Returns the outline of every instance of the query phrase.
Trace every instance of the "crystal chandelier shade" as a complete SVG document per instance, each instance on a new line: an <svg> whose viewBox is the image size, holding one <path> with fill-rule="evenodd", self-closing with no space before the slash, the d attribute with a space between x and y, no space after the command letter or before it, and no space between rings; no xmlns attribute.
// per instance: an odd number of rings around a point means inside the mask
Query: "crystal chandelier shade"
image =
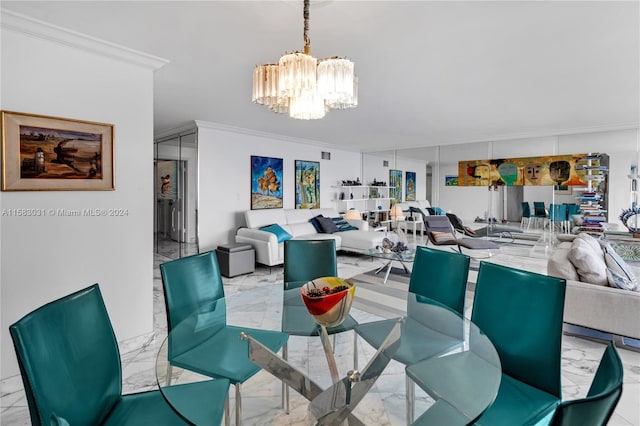
<svg viewBox="0 0 640 426"><path fill-rule="evenodd" d="M326 58L318 60L310 54L310 40L308 34L309 0L304 0L304 52L294 52L283 55L277 64L266 64L256 66L253 73L253 81L252 102L264 105L270 110L277 113L288 113L292 118L309 120L322 118L329 109L343 109L357 107L358 81L354 73L354 63L348 59L336 57Z"/></svg>

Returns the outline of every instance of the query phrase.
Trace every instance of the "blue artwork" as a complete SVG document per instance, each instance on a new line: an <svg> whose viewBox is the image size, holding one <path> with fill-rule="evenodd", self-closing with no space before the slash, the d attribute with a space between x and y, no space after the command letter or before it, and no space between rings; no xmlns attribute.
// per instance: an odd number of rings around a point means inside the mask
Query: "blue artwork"
<svg viewBox="0 0 640 426"><path fill-rule="evenodd" d="M283 208L283 203L282 181L283 177L283 159L257 156L251 156L251 209L260 209Z"/></svg>

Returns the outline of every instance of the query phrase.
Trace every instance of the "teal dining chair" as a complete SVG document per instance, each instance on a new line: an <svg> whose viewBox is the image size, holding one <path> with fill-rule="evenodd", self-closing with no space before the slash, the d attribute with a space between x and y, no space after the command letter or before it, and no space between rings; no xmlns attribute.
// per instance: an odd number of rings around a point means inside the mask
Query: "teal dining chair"
<svg viewBox="0 0 640 426"><path fill-rule="evenodd" d="M307 282L317 278L338 275L337 266L336 246L333 238L323 240L288 240L284 242L284 290L299 288ZM293 298L294 303L285 302L283 307L282 324L282 331L290 335L299 336L320 336L320 327L312 318L303 304L298 293ZM336 334L354 329L359 323L349 314L340 325L327 328L327 334L334 336L333 345L335 348L335 338ZM283 404L286 412L289 413L289 387L283 384ZM354 369L357 369L358 360L356 347L357 336L354 332L354 350L353 357ZM283 349L283 359L288 360L288 346L285 342Z"/></svg>
<svg viewBox="0 0 640 426"><path fill-rule="evenodd" d="M534 209L532 217L533 217L536 223L541 222L543 230L545 228L546 222L548 218L546 207L544 202L533 201L533 205Z"/></svg>
<svg viewBox="0 0 640 426"><path fill-rule="evenodd" d="M570 426L595 425L602 426L606 425L613 413L622 394L623 378L623 368L621 360L613 342L606 347L586 398L561 402L557 409L552 422L552 426Z"/></svg>
<svg viewBox="0 0 640 426"><path fill-rule="evenodd" d="M15 348L26 395L32 425L189 425L166 402L159 390L122 395L122 372L117 342L98 284L95 284L42 306L10 326L10 332ZM192 401L193 416L218 425L221 421L230 383L226 378L198 383L172 386L171 391L179 398Z"/></svg>
<svg viewBox="0 0 640 426"><path fill-rule="evenodd" d="M460 344L461 336L457 334L438 331L429 318L423 318L418 304L423 303L437 305L453 312L460 317L464 315L465 296L470 259L467 255L420 246L416 248L416 253L409 284L409 298L407 302L407 315L401 326L400 344L392 359L406 365L410 365L422 360L435 356ZM355 329L357 334L375 348L379 348L396 322L395 318L357 325ZM415 384L407 376L406 387L406 406L408 423L412 423L414 414L413 405Z"/></svg>
<svg viewBox="0 0 640 426"><path fill-rule="evenodd" d="M248 342L239 338L241 332L246 332L274 352L278 352L287 341L288 335L282 332L227 325L223 283L215 252L211 251L204 253L185 257L160 264L165 300L169 338L175 337L169 344L169 363L215 378L227 378L235 387L235 420L237 425L241 424L241 385L259 371L260 367L249 359ZM172 331L184 323L193 320L194 316L198 316L193 329L198 328L204 331L187 334L179 339Z"/></svg>
<svg viewBox="0 0 640 426"><path fill-rule="evenodd" d="M521 227L524 228L526 222L526 224L527 229L530 227L532 218L531 210L529 202L521 202L521 211L522 209L521 216L522 216L521 223Z"/></svg>
<svg viewBox="0 0 640 426"><path fill-rule="evenodd" d="M479 425L532 425L538 422L549 422L561 398L561 344L566 281L562 279L481 261L476 285L471 319L490 340L498 352L502 367L502 377L497 397L493 403L475 422Z"/></svg>
<svg viewBox="0 0 640 426"><path fill-rule="evenodd" d="M568 232L566 220L567 216L567 206L563 204L550 204L549 211L549 216L550 226L554 231L557 227L560 232Z"/></svg>

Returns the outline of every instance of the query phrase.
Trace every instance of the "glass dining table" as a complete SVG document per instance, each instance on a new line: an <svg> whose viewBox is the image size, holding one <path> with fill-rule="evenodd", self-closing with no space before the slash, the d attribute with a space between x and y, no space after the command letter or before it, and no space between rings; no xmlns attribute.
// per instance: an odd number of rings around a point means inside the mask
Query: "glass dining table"
<svg viewBox="0 0 640 426"><path fill-rule="evenodd" d="M330 374L323 346L319 338L290 336L287 360L263 347L249 336L237 336L247 341L247 356L264 369L242 385L243 425L309 425L313 424L386 425L406 425L405 383L407 373L419 386L415 396L416 424L436 424L446 418L453 424L467 424L479 416L494 400L500 383L501 369L499 357L489 339L470 321L433 301L412 293L407 293L407 304L412 320L412 334L422 327L426 335L442 334L456 341L455 345L448 345L438 354L407 368L391 359L402 339L402 320L394 314L385 316L378 310L374 313L352 307L351 314L360 324L388 319L388 327L381 328L387 339L381 348L373 348L360 338L358 342L359 359L367 364L354 368L352 361L352 331L338 334L338 342L332 349L341 378L337 380ZM304 309L299 288L284 290L284 286L271 284L228 296L215 305L203 308L172 330L160 347L156 361L157 383L165 399L174 410L193 424L202 425L210 424L207 419L199 418L200 412L192 402L178 399L171 390L176 385L214 380L183 364L177 365L171 361L178 353L191 350L201 344L210 334L215 333L221 310L226 310L228 323L236 326L280 330L284 313L294 313L301 318L300 327L314 326L301 314ZM290 414L286 414L279 405L281 393L280 379L293 389Z"/></svg>

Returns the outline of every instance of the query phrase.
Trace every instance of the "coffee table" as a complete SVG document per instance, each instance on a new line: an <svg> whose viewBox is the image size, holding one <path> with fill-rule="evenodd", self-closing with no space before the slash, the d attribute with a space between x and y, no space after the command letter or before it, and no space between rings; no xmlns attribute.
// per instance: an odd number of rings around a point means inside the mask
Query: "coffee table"
<svg viewBox="0 0 640 426"><path fill-rule="evenodd" d="M381 272L386 268L385 278L382 282L386 284L391 271L393 262L399 262L406 273L410 274L411 270L407 268L405 262L412 264L415 258L416 250L414 249L410 249L400 252L381 252L376 249L368 249L363 252L363 254L373 257L388 260L385 264L376 270L375 275Z"/></svg>

